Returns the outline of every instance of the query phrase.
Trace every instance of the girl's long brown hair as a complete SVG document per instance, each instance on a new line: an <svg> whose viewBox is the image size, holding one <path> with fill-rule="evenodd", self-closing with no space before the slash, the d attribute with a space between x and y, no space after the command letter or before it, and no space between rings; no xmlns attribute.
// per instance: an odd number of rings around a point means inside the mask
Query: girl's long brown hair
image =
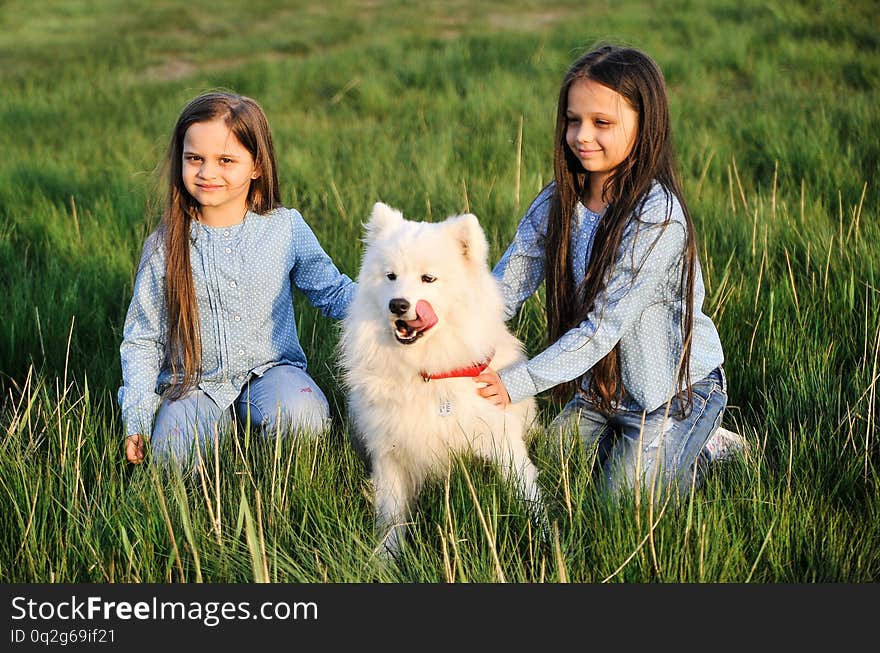
<svg viewBox="0 0 880 653"><path fill-rule="evenodd" d="M217 91L203 94L190 101L180 114L173 132L166 158L169 191L159 230L165 248L165 294L168 322L165 356L173 381L166 391L168 398L179 398L198 383L200 377L201 359L200 320L190 261L191 221L200 219L200 206L185 188L182 177L183 142L187 129L194 123L223 119L237 139L252 154L259 176L252 180L247 199L248 210L261 214L281 205L275 154L267 119L260 106L251 98L228 92Z"/></svg>
<svg viewBox="0 0 880 653"><path fill-rule="evenodd" d="M689 371L693 314L693 280L696 255L692 221L675 176L672 137L665 83L661 70L651 58L635 49L604 44L573 63L565 76L559 93L554 148L555 189L550 202L546 243L546 290L549 342L555 342L566 332L585 320L610 277L624 231L631 219L636 219L654 181L659 182L668 194L668 207L671 212L673 195L678 199L685 217L687 229L681 280L684 298L681 325L683 347L676 386L686 391L686 406L690 406L692 398ZM601 84L620 94L638 114L637 132L631 151L605 182L602 195L610 203L598 226L583 282L576 288L573 276L570 245L573 212L589 187L589 175L570 150L566 141L568 92L574 82L587 79ZM587 396L601 410L610 413L625 395L617 346L592 368ZM554 398L563 399L580 387L580 378L553 388Z"/></svg>

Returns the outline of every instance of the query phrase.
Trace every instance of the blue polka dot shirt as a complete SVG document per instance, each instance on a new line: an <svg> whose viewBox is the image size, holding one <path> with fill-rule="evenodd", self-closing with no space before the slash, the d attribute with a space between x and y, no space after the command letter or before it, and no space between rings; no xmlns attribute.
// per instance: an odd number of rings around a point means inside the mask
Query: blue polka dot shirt
<svg viewBox="0 0 880 653"><path fill-rule="evenodd" d="M281 207L263 215L248 212L241 223L227 227L213 228L197 222L192 223L190 257L201 325L202 365L199 387L222 408L232 405L250 375L259 375L278 363L288 363L306 369L306 356L298 340L292 295L294 286L328 317L343 318L357 285L335 267L298 211ZM155 231L145 242L124 327L123 341L120 348L123 384L117 393L127 434L151 434L154 415L161 401L160 392L170 379L170 368L166 365L167 310L165 304L165 253L161 236Z"/></svg>
<svg viewBox="0 0 880 653"><path fill-rule="evenodd" d="M682 350L681 327L683 295L680 281L686 225L679 201L655 182L637 219L632 220L624 233L611 277L584 321L533 358L498 371L513 402L541 392L559 384L583 376L582 387L587 389L590 369L619 343L623 384L628 394L626 408L651 411L661 406L677 392L676 377ZM538 195L521 221L512 242L492 272L500 281L509 319L538 288L545 278L544 246L548 214L553 183ZM690 368L691 380L701 380L724 361L719 335L711 319L702 312L705 290L699 264L695 265L694 314ZM582 282L601 215L577 204L572 231L572 269L576 285Z"/></svg>

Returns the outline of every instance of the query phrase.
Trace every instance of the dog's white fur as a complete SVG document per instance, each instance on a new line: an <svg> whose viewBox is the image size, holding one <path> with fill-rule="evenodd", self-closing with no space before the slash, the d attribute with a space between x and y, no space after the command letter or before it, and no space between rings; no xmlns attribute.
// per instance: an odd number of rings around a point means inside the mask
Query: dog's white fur
<svg viewBox="0 0 880 653"><path fill-rule="evenodd" d="M487 265L488 243L475 215L456 215L438 223L409 221L398 211L380 202L376 203L366 227L365 248L355 297L343 325L340 342L342 367L349 400L349 413L355 432L369 459L375 495L376 530L381 542L379 553L395 555L400 548L413 502L427 478L446 473L454 453L469 452L495 463L527 503L531 516L543 524L544 515L535 466L528 456L526 438L536 414L533 398L500 409L479 395L473 378L453 378L424 381L420 372L439 373L479 362L492 352L491 367L497 370L524 358L522 343L506 328L500 290ZM395 337L395 320L415 320L418 300L429 301L439 321L411 344L403 344ZM406 299L410 307L406 314L394 315L388 305L393 300Z"/></svg>

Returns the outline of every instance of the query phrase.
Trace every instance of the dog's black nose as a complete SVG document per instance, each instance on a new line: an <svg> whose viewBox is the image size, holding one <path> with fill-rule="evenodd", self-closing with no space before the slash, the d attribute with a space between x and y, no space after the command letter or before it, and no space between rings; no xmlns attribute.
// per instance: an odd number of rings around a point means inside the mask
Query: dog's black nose
<svg viewBox="0 0 880 653"><path fill-rule="evenodd" d="M395 298L389 301L389 308L390 312L398 316L402 316L404 314L409 310L410 306L409 301L403 298Z"/></svg>

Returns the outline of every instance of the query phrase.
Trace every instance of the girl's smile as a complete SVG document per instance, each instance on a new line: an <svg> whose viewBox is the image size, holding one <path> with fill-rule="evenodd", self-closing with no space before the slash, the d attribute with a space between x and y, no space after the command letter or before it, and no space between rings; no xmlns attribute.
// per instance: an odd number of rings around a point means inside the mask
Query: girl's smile
<svg viewBox="0 0 880 653"><path fill-rule="evenodd" d="M596 148L590 149L582 148L578 147L575 153L580 158L588 158L597 155L601 153L601 148Z"/></svg>

